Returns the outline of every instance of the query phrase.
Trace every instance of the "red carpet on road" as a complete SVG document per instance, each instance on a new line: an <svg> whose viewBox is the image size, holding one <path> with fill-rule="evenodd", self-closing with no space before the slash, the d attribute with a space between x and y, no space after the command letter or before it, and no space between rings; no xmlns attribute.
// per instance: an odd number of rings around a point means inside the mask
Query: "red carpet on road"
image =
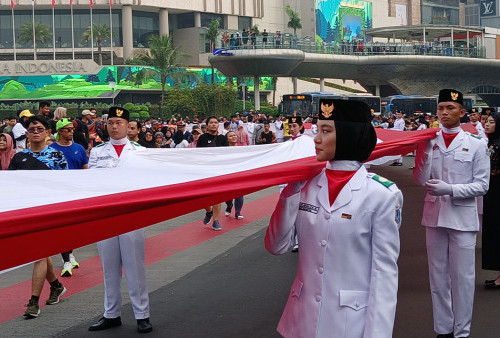
<svg viewBox="0 0 500 338"><path fill-rule="evenodd" d="M242 220L235 220L234 215L234 208L231 216L225 217L222 211L221 216L222 231L213 231L210 224L204 226L201 220L185 225L146 239L146 265L149 265L193 247L208 240L270 215L274 209L279 195L275 194L244 204L242 214L246 217ZM63 299L87 290L103 283L102 270L99 257L97 256L79 262L81 268L73 270L73 276L69 278L60 278L60 280L68 290L62 298ZM8 287L0 289L0 298L2 302L0 309L0 324L20 316L24 314L25 307L31 295L31 279ZM49 296L49 286L46 282L40 298L40 307L45 306L45 301ZM60 269L55 273L60 276ZM54 264L59 266L59 261ZM225 206L223 203L223 211Z"/></svg>

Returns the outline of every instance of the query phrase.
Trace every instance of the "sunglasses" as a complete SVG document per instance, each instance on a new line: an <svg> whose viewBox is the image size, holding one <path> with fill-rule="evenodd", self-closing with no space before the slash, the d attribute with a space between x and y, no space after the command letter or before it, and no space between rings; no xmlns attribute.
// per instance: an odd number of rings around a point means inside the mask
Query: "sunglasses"
<svg viewBox="0 0 500 338"><path fill-rule="evenodd" d="M42 127L32 127L27 129L27 131L30 133L41 133L45 131L46 129Z"/></svg>

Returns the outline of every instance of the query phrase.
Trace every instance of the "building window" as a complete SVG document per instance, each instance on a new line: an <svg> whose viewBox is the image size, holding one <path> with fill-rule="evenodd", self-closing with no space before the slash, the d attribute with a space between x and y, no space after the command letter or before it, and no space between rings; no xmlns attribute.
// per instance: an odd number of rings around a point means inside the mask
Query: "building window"
<svg viewBox="0 0 500 338"><path fill-rule="evenodd" d="M238 30L240 30L240 31L244 29L247 30L252 27L252 18L250 17L238 17Z"/></svg>
<svg viewBox="0 0 500 338"><path fill-rule="evenodd" d="M468 26L480 26L479 5L467 5L465 8L465 25Z"/></svg>
<svg viewBox="0 0 500 338"><path fill-rule="evenodd" d="M177 28L179 29L186 28L190 28L195 26L194 15L194 13L185 13L181 14L178 14L177 17Z"/></svg>
<svg viewBox="0 0 500 338"><path fill-rule="evenodd" d="M201 27L209 27L212 20L220 19L220 23L219 27L220 29L224 29L224 16L222 15L210 13L201 13Z"/></svg>
<svg viewBox="0 0 500 338"><path fill-rule="evenodd" d="M422 17L422 24L450 25L459 25L459 10L458 6L456 8L450 7L438 6L426 4L422 4L422 9L421 13ZM456 4L458 5L458 0Z"/></svg>
<svg viewBox="0 0 500 338"><path fill-rule="evenodd" d="M159 13L143 12L139 12L133 11L133 47L140 48L149 47L149 37L152 35L159 35Z"/></svg>

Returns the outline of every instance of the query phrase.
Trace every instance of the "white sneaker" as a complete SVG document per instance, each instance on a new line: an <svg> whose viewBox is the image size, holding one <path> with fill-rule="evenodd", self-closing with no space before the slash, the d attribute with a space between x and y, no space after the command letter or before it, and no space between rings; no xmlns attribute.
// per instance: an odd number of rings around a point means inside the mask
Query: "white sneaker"
<svg viewBox="0 0 500 338"><path fill-rule="evenodd" d="M72 275L72 269L73 267L71 263L69 262L65 262L63 268L61 272L61 276L64 277L71 277Z"/></svg>
<svg viewBox="0 0 500 338"><path fill-rule="evenodd" d="M74 255L71 253L69 256L70 260L70 264L71 263L73 268L79 268L79 264L76 260Z"/></svg>
<svg viewBox="0 0 500 338"><path fill-rule="evenodd" d="M236 215L235 218L238 219L244 219L244 216L242 215Z"/></svg>
<svg viewBox="0 0 500 338"><path fill-rule="evenodd" d="M230 214L230 212L226 211L225 210L225 215L227 218Z"/></svg>

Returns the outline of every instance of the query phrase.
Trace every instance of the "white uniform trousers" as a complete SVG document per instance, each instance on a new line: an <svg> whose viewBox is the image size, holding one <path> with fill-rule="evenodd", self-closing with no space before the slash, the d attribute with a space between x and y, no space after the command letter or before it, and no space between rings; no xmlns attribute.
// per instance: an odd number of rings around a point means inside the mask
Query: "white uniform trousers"
<svg viewBox="0 0 500 338"><path fill-rule="evenodd" d="M122 299L121 294L122 266L124 271L128 287L131 302L136 319L142 319L149 318L150 314L149 303L149 297L147 288L145 268L145 234L144 229L140 229L98 242L98 249L103 268L105 292L104 306L105 310L104 317L109 318L116 318L121 316L121 303Z"/></svg>
<svg viewBox="0 0 500 338"><path fill-rule="evenodd" d="M432 301L433 307L434 329L437 334L445 334L453 332L455 337L469 337L472 317L475 285L475 254L476 232L472 231L460 231L452 229L439 227L426 227L426 239L429 269L429 275Z"/></svg>

